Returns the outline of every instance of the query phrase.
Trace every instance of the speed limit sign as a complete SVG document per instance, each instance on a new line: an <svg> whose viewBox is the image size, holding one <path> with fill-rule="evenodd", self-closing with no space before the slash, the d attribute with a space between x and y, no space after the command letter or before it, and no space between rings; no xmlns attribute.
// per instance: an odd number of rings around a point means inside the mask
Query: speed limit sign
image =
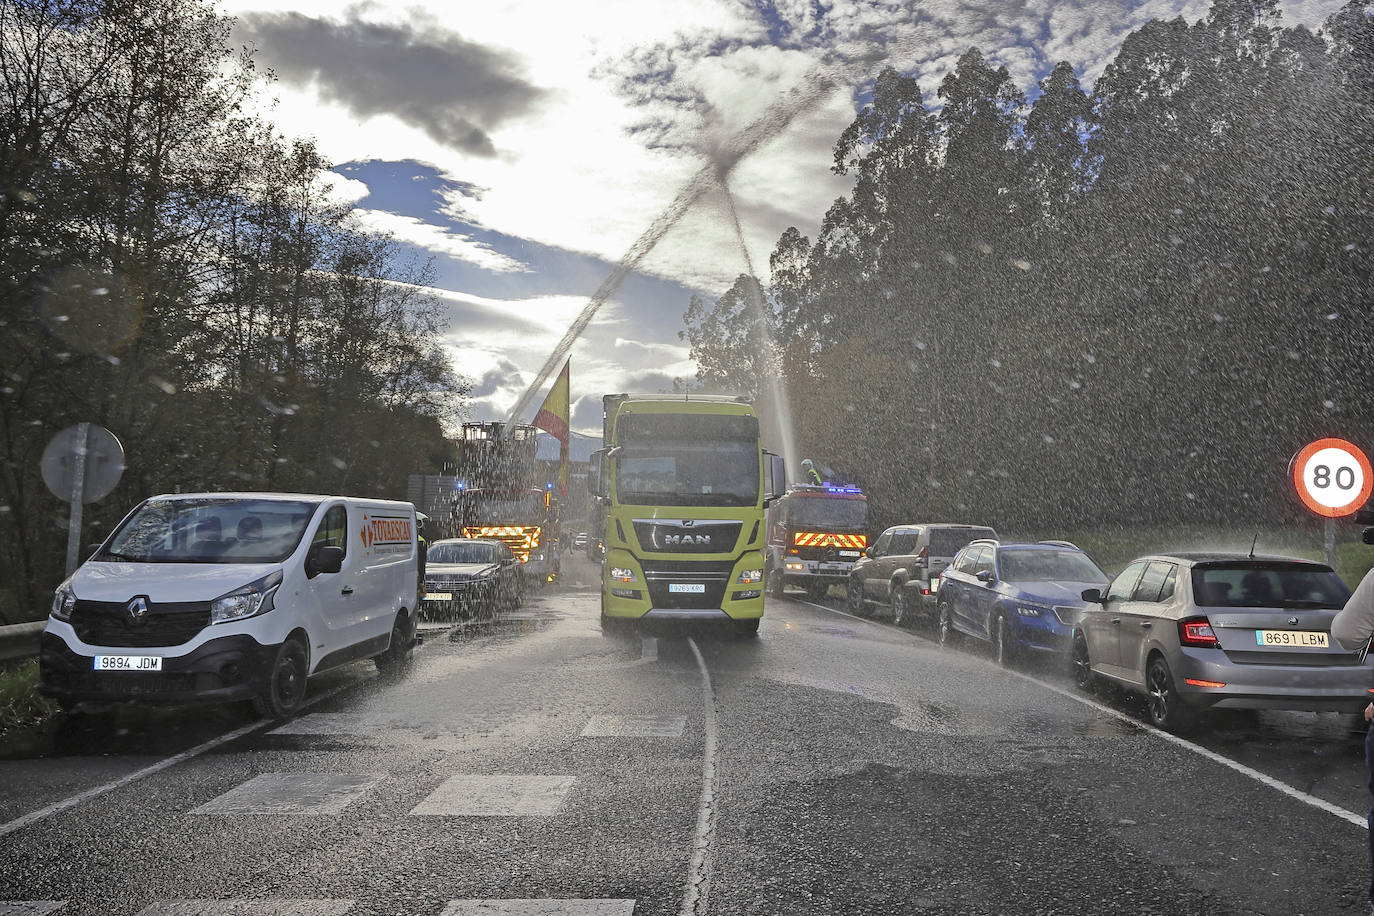
<svg viewBox="0 0 1374 916"><path fill-rule="evenodd" d="M1323 438L1306 446L1295 457L1292 468L1293 478L1298 494L1307 507L1319 515L1329 518L1337 518L1351 515L1363 506L1374 489L1374 474L1369 459L1360 448L1341 438Z"/></svg>

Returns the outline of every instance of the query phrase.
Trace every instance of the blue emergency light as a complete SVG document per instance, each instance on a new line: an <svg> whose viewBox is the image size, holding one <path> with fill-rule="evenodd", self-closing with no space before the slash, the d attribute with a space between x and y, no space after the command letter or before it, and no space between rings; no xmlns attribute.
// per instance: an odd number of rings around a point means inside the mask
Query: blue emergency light
<svg viewBox="0 0 1374 916"><path fill-rule="evenodd" d="M456 480L454 484L454 488L460 491L465 489L465 480Z"/></svg>

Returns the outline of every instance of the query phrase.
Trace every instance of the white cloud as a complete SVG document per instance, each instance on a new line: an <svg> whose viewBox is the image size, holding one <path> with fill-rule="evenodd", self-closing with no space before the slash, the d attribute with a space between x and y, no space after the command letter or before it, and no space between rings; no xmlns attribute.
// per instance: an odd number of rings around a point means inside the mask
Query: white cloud
<svg viewBox="0 0 1374 916"><path fill-rule="evenodd" d="M347 177L331 171L325 171L317 179L317 185L326 195L325 199L331 204L342 205L353 204L367 197L371 190L363 181Z"/></svg>
<svg viewBox="0 0 1374 916"><path fill-rule="evenodd" d="M495 250L488 244L442 226L424 222L416 218L380 210L356 209L352 213L364 227L371 231L392 234L397 240L495 272L515 272L528 270L527 266Z"/></svg>

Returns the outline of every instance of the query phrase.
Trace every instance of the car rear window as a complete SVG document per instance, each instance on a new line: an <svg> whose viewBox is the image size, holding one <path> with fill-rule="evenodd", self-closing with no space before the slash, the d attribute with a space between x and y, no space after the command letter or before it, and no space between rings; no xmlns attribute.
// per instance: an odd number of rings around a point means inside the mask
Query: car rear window
<svg viewBox="0 0 1374 916"><path fill-rule="evenodd" d="M961 549L975 539L997 537L991 528L971 528L934 528L930 529L929 554L936 557L952 557Z"/></svg>
<svg viewBox="0 0 1374 916"><path fill-rule="evenodd" d="M1206 607L1342 608L1349 597L1350 591L1335 573L1327 567L1307 564L1280 564L1256 562L1200 565L1191 571L1195 604Z"/></svg>

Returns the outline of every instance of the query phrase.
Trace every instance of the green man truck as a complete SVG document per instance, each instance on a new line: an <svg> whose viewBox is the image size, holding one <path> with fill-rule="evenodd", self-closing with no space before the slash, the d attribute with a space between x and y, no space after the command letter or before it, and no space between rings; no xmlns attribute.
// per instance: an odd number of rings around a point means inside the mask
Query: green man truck
<svg viewBox="0 0 1374 916"><path fill-rule="evenodd" d="M593 455L588 484L597 499L606 552L602 563L601 618L603 629L612 630L654 620L716 622L731 625L742 635L756 635L764 610L765 510L786 491L784 460L761 448L758 419L748 399L730 396L611 395L603 397L603 448Z"/></svg>

